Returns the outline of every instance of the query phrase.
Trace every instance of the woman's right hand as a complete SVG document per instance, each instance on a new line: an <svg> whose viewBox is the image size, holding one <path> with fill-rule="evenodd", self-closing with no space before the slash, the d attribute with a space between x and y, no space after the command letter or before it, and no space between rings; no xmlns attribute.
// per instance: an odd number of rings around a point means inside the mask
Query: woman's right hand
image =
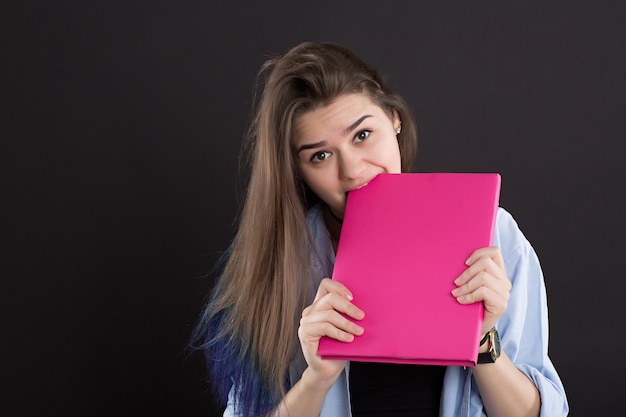
<svg viewBox="0 0 626 417"><path fill-rule="evenodd" d="M348 343L353 341L355 336L363 334L364 329L346 318L340 312L355 320L362 320L365 313L352 303L353 295L343 284L325 277L321 282L316 294L314 302L303 311L298 333L303 353L308 366L309 377L314 377L320 384L325 382L330 386L336 380L347 362L343 360L324 360L318 354L319 342L322 336L327 336Z"/></svg>

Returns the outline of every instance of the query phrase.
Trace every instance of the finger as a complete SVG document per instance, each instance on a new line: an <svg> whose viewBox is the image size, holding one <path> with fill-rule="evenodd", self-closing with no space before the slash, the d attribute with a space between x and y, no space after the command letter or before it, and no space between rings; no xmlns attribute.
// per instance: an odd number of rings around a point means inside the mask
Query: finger
<svg viewBox="0 0 626 417"><path fill-rule="evenodd" d="M489 287L501 294L508 293L510 290L511 286L510 282L504 273L497 268L489 268L489 267L484 270L472 271L468 272L468 274L464 274L454 281L459 286L452 290L452 295L457 296L470 293L480 287L485 286Z"/></svg>
<svg viewBox="0 0 626 417"><path fill-rule="evenodd" d="M304 309L302 315L303 317L315 314L316 312L333 311L341 312L350 317L357 320L360 320L364 318L365 314L362 310L341 295L333 292L327 294L313 303L312 305Z"/></svg>
<svg viewBox="0 0 626 417"><path fill-rule="evenodd" d="M320 338L324 336L344 342L350 342L354 340L355 336L356 335L333 326L329 323L314 323L305 327L301 327L298 332L299 337L302 342L308 344L314 344L319 343Z"/></svg>
<svg viewBox="0 0 626 417"><path fill-rule="evenodd" d="M489 258L481 258L481 260L473 264L469 267L458 277L453 282L459 287L467 287L469 292L472 288L476 288L478 283L472 283L481 273L485 273L499 274L495 265Z"/></svg>
<svg viewBox="0 0 626 417"><path fill-rule="evenodd" d="M462 294L457 297L457 301L461 304L471 304L479 302L483 303L485 309L485 313L489 315L498 317L504 313L508 307L508 301L510 297L510 292L499 292L488 286L481 286L471 292Z"/></svg>
<svg viewBox="0 0 626 417"><path fill-rule="evenodd" d="M474 260L460 276L455 279L454 283L460 286L465 284L481 272L485 272L504 282L508 281L507 275L504 267L497 262L492 257L484 256Z"/></svg>
<svg viewBox="0 0 626 417"><path fill-rule="evenodd" d="M488 257L501 267L504 268L504 263L502 255L499 247L495 246L480 248L473 252L470 256L466 261L466 265L470 266L477 262L480 259L484 257Z"/></svg>
<svg viewBox="0 0 626 417"><path fill-rule="evenodd" d="M484 281L483 285L492 286L500 292L509 292L512 287L510 280L509 280L504 266L495 261L492 257L487 257L483 257L470 267L470 274L476 272L474 276L480 276L483 274L487 274Z"/></svg>
<svg viewBox="0 0 626 417"><path fill-rule="evenodd" d="M482 271L481 273L464 285L455 289L451 293L461 304L468 304L482 301L487 308L489 303L494 305L493 311L495 315L500 311L502 305L506 310L506 306L510 297L510 292L506 282L504 282Z"/></svg>
<svg viewBox="0 0 626 417"><path fill-rule="evenodd" d="M364 331L363 327L349 320L338 312L329 310L330 311L324 311L302 318L300 322L300 329L308 340L317 340L323 336L338 338L337 334L347 333L353 335L361 335Z"/></svg>
<svg viewBox="0 0 626 417"><path fill-rule="evenodd" d="M341 283L333 280L329 278L325 278L321 280L314 301L318 300L330 293L335 293L339 294L346 299L350 301L353 301L353 296L350 290Z"/></svg>
<svg viewBox="0 0 626 417"><path fill-rule="evenodd" d="M457 297L458 302L462 304L470 304L478 302L482 302L490 312L495 313L500 310L500 306L504 305L506 297L503 296L495 291L491 288L484 286L482 286L471 292L461 295Z"/></svg>

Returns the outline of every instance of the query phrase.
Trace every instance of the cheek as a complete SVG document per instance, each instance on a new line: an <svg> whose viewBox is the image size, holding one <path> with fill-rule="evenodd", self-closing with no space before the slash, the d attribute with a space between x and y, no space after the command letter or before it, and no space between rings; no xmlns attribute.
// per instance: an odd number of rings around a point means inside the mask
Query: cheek
<svg viewBox="0 0 626 417"><path fill-rule="evenodd" d="M304 181L307 185L318 197L322 198L323 195L328 187L329 181L327 177L328 173L323 170L316 170L304 170L302 173L302 177Z"/></svg>
<svg viewBox="0 0 626 417"><path fill-rule="evenodd" d="M380 163L383 164L389 173L401 173L401 157L400 152L399 145L395 137L388 139L382 148L378 150L380 159Z"/></svg>

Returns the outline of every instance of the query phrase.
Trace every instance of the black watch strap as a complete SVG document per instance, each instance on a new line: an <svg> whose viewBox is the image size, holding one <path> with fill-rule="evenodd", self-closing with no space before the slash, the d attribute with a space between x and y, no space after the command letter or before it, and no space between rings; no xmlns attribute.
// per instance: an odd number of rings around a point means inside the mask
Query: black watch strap
<svg viewBox="0 0 626 417"><path fill-rule="evenodd" d="M489 352L479 353L477 361L478 364L480 364L495 363L495 359L493 355L492 356L492 352L488 351Z"/></svg>
<svg viewBox="0 0 626 417"><path fill-rule="evenodd" d="M496 329L492 328L485 336L481 341L480 345L484 344L486 340L484 339L489 339L490 342L488 351L483 353L479 353L477 360L477 364L482 364L493 363L497 360L500 355L500 342L498 333Z"/></svg>
<svg viewBox="0 0 626 417"><path fill-rule="evenodd" d="M479 347L483 345L489 338L489 332L490 331L486 332L482 339L480 340Z"/></svg>

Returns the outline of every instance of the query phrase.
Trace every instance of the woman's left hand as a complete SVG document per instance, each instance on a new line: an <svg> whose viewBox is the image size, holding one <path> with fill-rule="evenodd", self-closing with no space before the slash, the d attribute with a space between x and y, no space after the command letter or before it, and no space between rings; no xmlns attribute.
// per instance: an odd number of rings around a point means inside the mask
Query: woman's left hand
<svg viewBox="0 0 626 417"><path fill-rule="evenodd" d="M482 335L491 329L506 310L510 296L511 284L506 272L500 248L495 246L477 249L466 262L468 269L453 282L459 287L451 292L460 304L470 304L481 301L484 305L484 315Z"/></svg>

